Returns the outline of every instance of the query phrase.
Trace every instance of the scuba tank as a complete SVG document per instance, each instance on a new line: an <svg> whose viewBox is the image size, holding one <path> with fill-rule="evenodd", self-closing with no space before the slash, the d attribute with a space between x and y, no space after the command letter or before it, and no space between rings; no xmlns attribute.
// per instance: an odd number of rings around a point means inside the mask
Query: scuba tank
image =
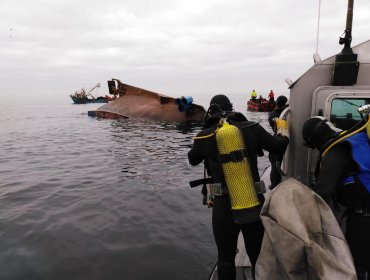
<svg viewBox="0 0 370 280"><path fill-rule="evenodd" d="M232 210L237 210L248 209L260 205L257 195L252 174L246 155L244 141L240 130L235 126L228 123L225 118L220 120L221 125L216 133L216 139L218 151L219 152L218 159L222 164L224 175L231 202L231 206Z"/></svg>
<svg viewBox="0 0 370 280"><path fill-rule="evenodd" d="M203 184L203 189L207 189L210 194L207 205L212 208L214 198L218 196L228 195L230 200L233 221L238 224L244 224L258 221L260 218L259 216L262 205L258 198L256 189L257 185L254 181L253 175L246 154L245 145L241 131L228 120L231 115L236 113L224 111L219 107L219 113L215 112L208 114L209 108L205 118L205 127L215 124L216 118L218 123L216 130L208 135L194 137L193 139L198 140L214 137L216 141L217 149L217 156L216 160L221 166L225 183L218 182L214 182L212 178L207 178L191 181L189 186L194 187ZM259 182L257 186L261 189L261 193L265 192L263 182ZM239 117L244 117L243 121L247 119L241 113ZM208 195L202 191L204 198Z"/></svg>

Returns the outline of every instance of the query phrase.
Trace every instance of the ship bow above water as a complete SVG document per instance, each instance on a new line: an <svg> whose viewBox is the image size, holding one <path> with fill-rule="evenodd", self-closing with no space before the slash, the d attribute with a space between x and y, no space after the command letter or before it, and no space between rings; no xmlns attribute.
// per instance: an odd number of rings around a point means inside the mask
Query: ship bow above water
<svg viewBox="0 0 370 280"><path fill-rule="evenodd" d="M192 103L184 110L179 109L178 99L122 83L117 79L108 80L109 93L117 97L114 101L104 105L93 111L88 112L89 116L112 119L129 118L151 120L157 121L180 122L178 123L189 121L202 122L206 113L204 107Z"/></svg>

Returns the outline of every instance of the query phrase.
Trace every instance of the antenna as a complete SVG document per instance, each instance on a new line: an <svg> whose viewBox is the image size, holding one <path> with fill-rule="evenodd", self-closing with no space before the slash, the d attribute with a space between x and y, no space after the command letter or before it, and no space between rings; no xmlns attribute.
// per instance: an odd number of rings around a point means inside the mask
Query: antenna
<svg viewBox="0 0 370 280"><path fill-rule="evenodd" d="M318 18L317 31L316 46L316 52L318 55L318 51L319 37L320 21L321 7L321 0L319 0Z"/></svg>
<svg viewBox="0 0 370 280"><path fill-rule="evenodd" d="M346 28L344 32L345 36L344 37L340 37L339 42L340 46L344 44L344 49L343 47L342 53L347 53L351 54L353 53L351 48L352 34L352 30L353 12L353 8L354 0L348 0L347 16L346 21Z"/></svg>
<svg viewBox="0 0 370 280"><path fill-rule="evenodd" d="M316 47L316 51L313 55L313 57L315 64L321 62L321 58L318 52L319 36L320 22L321 6L321 0L319 0L318 18L317 30Z"/></svg>
<svg viewBox="0 0 370 280"><path fill-rule="evenodd" d="M289 78L285 78L285 82L289 85L287 86L291 86L293 83L293 81Z"/></svg>

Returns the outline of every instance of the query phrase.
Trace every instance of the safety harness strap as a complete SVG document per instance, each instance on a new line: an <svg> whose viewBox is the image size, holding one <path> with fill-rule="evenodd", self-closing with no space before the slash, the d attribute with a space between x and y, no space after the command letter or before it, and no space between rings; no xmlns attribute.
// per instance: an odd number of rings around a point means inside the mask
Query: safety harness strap
<svg viewBox="0 0 370 280"><path fill-rule="evenodd" d="M200 185L209 184L213 183L213 182L212 178L204 178L202 179L194 180L189 182L191 188L192 188L196 187Z"/></svg>
<svg viewBox="0 0 370 280"><path fill-rule="evenodd" d="M236 162L242 161L247 157L245 149L239 149L241 150L236 150L231 152L228 154L217 154L217 160L219 163Z"/></svg>
<svg viewBox="0 0 370 280"><path fill-rule="evenodd" d="M229 193L226 185L225 185L221 183L211 183L213 184L209 184L210 192L211 195L215 196L219 196L228 195ZM257 194L261 194L266 193L266 189L264 181L259 181L261 182L256 182L254 183L256 191Z"/></svg>

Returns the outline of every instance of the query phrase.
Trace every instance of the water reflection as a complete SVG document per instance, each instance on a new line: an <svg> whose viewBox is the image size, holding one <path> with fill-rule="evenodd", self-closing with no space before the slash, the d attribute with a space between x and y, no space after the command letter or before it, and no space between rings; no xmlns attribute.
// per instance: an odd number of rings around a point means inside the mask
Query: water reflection
<svg viewBox="0 0 370 280"><path fill-rule="evenodd" d="M112 141L112 154L115 160L115 165L120 166L120 170L124 178L131 178L129 179L144 177L141 179L156 181L162 179L155 175L159 172L165 172L165 166L170 166L176 168L187 164L187 160L186 155L193 142L192 138L200 128L200 125L195 123L178 123L158 122L138 120L127 119L125 120L116 120L111 122L110 129L110 133Z"/></svg>

